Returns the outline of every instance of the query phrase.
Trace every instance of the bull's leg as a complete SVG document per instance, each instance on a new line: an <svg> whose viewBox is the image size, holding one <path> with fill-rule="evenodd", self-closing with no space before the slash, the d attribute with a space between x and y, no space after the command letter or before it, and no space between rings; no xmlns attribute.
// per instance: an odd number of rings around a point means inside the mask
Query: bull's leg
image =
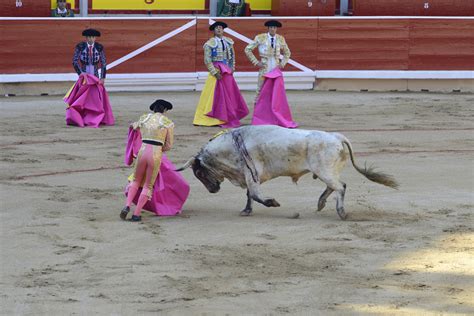
<svg viewBox="0 0 474 316"><path fill-rule="evenodd" d="M344 206L344 200L346 188L346 184L344 183L342 183L342 189L339 189L337 192L337 196L336 209L339 216L342 220L345 220L347 218L347 214L345 213Z"/></svg>
<svg viewBox="0 0 474 316"><path fill-rule="evenodd" d="M267 198L263 197L260 191L260 184L254 181L252 175L246 167L244 172L248 190L250 195L251 199L268 207L278 207L281 205L273 198Z"/></svg>
<svg viewBox="0 0 474 316"><path fill-rule="evenodd" d="M247 190L247 205L246 203L245 209L240 212L240 216L250 216L252 212L252 207L253 201L251 197L250 192L251 191Z"/></svg>
<svg viewBox="0 0 474 316"><path fill-rule="evenodd" d="M322 194L319 199L318 203L318 207L317 211L319 212L320 211L325 207L327 199L334 190L329 187L327 187L325 191Z"/></svg>
<svg viewBox="0 0 474 316"><path fill-rule="evenodd" d="M346 188L346 184L342 183L338 178L336 174L331 173L329 174L322 174L318 175L321 180L327 184L328 188L336 192L336 207L337 213L342 220L346 220L347 216L344 209L344 197ZM327 190L322 194L324 195Z"/></svg>

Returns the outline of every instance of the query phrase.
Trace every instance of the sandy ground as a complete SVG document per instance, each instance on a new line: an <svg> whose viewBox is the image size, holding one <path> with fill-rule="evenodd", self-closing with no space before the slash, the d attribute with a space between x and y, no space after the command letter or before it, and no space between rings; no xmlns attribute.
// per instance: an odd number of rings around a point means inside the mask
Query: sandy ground
<svg viewBox="0 0 474 316"><path fill-rule="evenodd" d="M336 214L334 194L322 212L315 213L317 199L326 186L307 175L295 186L289 178L279 178L263 185L264 194L276 197L282 206L269 209L256 204L253 217L243 218L238 216L246 201L245 192L225 182L220 193L210 194L188 169L184 174L191 186L191 193L181 217L161 218L146 213L142 224L121 221L118 215L124 201L123 190L130 169L122 165L127 124L137 118L156 97L168 99L176 105L170 116L176 123L176 145L169 157L178 165L198 151L219 128L194 127L191 123L199 93L110 94L117 126L97 129L67 127L64 122L64 104L59 96L0 98L1 270L0 306L2 315L127 315L150 314L192 315L253 314L259 315L296 314L345 315L364 314L387 315L474 314L474 170L473 95L448 94L292 92L288 95L296 119L302 128L341 131L352 141L359 164L367 162L396 177L402 186L398 191L369 182L348 165L341 176L347 184L346 205L349 220L341 221ZM287 218L295 212L301 213L299 219ZM254 95L246 93L245 97L249 102Z"/></svg>

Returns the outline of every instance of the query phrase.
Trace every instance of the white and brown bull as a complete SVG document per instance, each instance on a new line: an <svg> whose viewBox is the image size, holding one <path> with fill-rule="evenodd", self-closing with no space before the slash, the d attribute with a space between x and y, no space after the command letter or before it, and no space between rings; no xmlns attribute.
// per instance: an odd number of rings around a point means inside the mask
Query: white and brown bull
<svg viewBox="0 0 474 316"><path fill-rule="evenodd" d="M337 195L336 209L340 219L346 219L346 214L344 210L344 197L347 185L339 180L339 176L348 158L344 145L347 147L352 163L356 170L370 180L377 183L394 188L398 186L397 182L391 176L375 171L371 168L361 168L355 164L352 147L348 139L343 134L320 131L293 129L288 129L276 126L244 126L225 133L215 138L205 145L196 156L192 158L182 167L178 171L191 167L195 175L212 194L219 191L221 182L227 179L235 185L247 189L247 203L245 209L240 212L241 216L248 216L252 211L252 201L254 200L268 207L277 207L281 205L273 198L263 197L260 191L260 184L277 177L288 176L296 183L301 176L307 173L312 173L315 179L319 178L328 186L319 198L317 211L321 211L324 207L328 197L334 190Z"/></svg>

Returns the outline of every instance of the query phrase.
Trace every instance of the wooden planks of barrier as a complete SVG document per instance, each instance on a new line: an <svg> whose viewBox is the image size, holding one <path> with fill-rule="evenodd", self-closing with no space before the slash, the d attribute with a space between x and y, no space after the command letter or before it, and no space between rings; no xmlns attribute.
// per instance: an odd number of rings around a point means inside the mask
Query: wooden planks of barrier
<svg viewBox="0 0 474 316"><path fill-rule="evenodd" d="M369 19L350 19L346 20L334 19L321 19L319 22L317 46L317 63L316 68L320 70L356 70L360 69L369 70L384 70L389 69L408 70L409 32L409 23L407 19L381 19L377 20Z"/></svg>
<svg viewBox="0 0 474 316"><path fill-rule="evenodd" d="M299 67L288 65L286 71L300 71L305 68L311 70L474 70L474 19L462 18L384 18L282 18L283 27L278 32L285 37L292 52L292 59L303 66ZM203 44L211 35L208 18L154 18L30 19L0 19L3 44L0 48L0 74L40 74L73 73L72 56L75 45L83 39L80 32L87 27L95 27L103 33L98 42L104 44L109 65L166 34L171 34L168 39L113 67L108 73L157 73L206 71L203 61ZM252 40L256 34L266 32L265 18L230 18L225 20L229 25L229 30L237 33L225 34L234 39L237 58L237 71L257 71L244 54L246 40ZM175 31L187 25L186 29L180 32Z"/></svg>
<svg viewBox="0 0 474 316"><path fill-rule="evenodd" d="M79 19L59 20L20 20L10 21L0 20L0 28L5 31L4 41L5 45L0 49L0 73L8 74L21 73L64 73L73 72L72 59L75 45L84 39L81 34L83 29L91 27L98 29L103 35L96 40L104 45L108 63L124 56L194 19L189 19L129 20L99 20L95 19L87 20ZM193 27L113 68L109 72L122 73L145 73L195 71L194 57L196 49L195 28Z"/></svg>
<svg viewBox="0 0 474 316"><path fill-rule="evenodd" d="M272 0L272 9L271 14L274 16L334 16L336 9L336 1L334 0L278 0Z"/></svg>
<svg viewBox="0 0 474 316"><path fill-rule="evenodd" d="M451 20L445 19L424 19L422 20L410 20L409 47L409 69L414 70L444 70L459 69L474 70L474 19Z"/></svg>
<svg viewBox="0 0 474 316"><path fill-rule="evenodd" d="M5 17L49 17L51 14L51 0L24 0L20 1L10 0L2 0L0 3L0 16Z"/></svg>
<svg viewBox="0 0 474 316"><path fill-rule="evenodd" d="M161 19L159 20L114 20L110 21L104 20L94 21L94 27L104 31L104 35L102 41L106 48L109 63L122 57L168 33L172 32L193 19ZM111 69L109 73L148 73L171 72L194 71L195 68L194 59L189 56L195 56L196 47L195 42L195 28L192 27L155 46Z"/></svg>
<svg viewBox="0 0 474 316"><path fill-rule="evenodd" d="M86 20L74 20L52 19L50 20L0 20L0 29L4 30L3 41L4 45L0 50L0 73L8 74L23 73L57 73L74 72L72 65L72 60L74 48L77 42L82 39L81 34L82 30L90 26L90 21Z"/></svg>
<svg viewBox="0 0 474 316"><path fill-rule="evenodd" d="M362 16L474 16L474 1L458 0L356 0L354 3L353 15Z"/></svg>

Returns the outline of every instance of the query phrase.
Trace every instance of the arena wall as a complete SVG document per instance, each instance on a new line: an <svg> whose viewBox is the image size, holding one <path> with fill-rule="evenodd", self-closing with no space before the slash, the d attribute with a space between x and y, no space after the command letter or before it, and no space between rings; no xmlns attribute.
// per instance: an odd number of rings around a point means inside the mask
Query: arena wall
<svg viewBox="0 0 474 316"><path fill-rule="evenodd" d="M356 16L382 16L386 15L395 16L404 16L408 15L415 16L474 16L474 1L458 0L353 0L353 14Z"/></svg>
<svg viewBox="0 0 474 316"><path fill-rule="evenodd" d="M347 81L369 82L373 80L383 80L388 88L393 82L398 88L400 80L406 82L404 90L409 90L408 80L439 80L455 83L452 90L472 91L474 75L474 18L425 18L415 17L369 18L336 18L332 17L302 18L280 17L284 26L279 33L285 36L292 53L292 59L286 69L288 87L298 89L319 88L337 89L337 82L345 82L340 86L348 88ZM89 27L97 28L102 32L101 43L105 46L108 62L108 85L115 90L163 89L178 90L192 90L200 88L206 74L206 69L203 64L203 53L202 44L211 36L207 26L214 20L207 18L184 17L172 18L91 18L61 19L39 18L0 18L0 26L5 44L0 49L0 83L4 93L18 92L18 83L53 82L73 81L77 77L72 70L72 55L75 44L82 40L81 31ZM253 89L256 82L256 69L248 61L243 52L245 46L257 33L266 31L262 24L267 18L228 18L227 36L234 38L237 55L237 80L244 88ZM439 82L432 87L439 91ZM372 89L363 85L360 90Z"/></svg>

